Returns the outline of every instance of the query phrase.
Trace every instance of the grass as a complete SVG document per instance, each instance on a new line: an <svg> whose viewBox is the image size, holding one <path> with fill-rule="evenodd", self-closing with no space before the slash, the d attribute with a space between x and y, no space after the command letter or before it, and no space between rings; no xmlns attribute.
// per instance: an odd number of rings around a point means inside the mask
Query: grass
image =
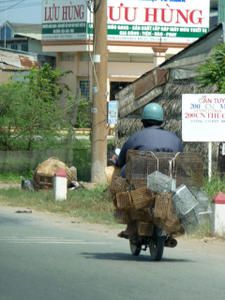
<svg viewBox="0 0 225 300"><path fill-rule="evenodd" d="M79 219L79 220L91 223L95 223L113 225L117 224L117 223L113 216L114 208L110 194L106 186L101 186L101 185L91 189L85 189L69 190L67 200L65 201L55 201L52 190L45 191L44 189L37 192L31 192L13 188L1 190L0 199L0 203L11 206L24 207L41 211L45 211L62 214ZM202 189L207 193L210 199L220 191L225 192L225 180L218 177L214 177L209 183L206 179ZM196 238L203 238L212 236L210 223L207 223L200 226L192 232L191 232L186 235ZM0 181L13 183L15 182L19 183L18 176L9 173L8 175L0 176Z"/></svg>
<svg viewBox="0 0 225 300"><path fill-rule="evenodd" d="M20 178L19 174L11 173L0 173L0 182L7 183L16 183L20 182Z"/></svg>
<svg viewBox="0 0 225 300"><path fill-rule="evenodd" d="M211 181L205 180L203 188L206 193L208 194L211 199L219 192L221 192L225 193L225 178L221 178L218 176L214 176Z"/></svg>
<svg viewBox="0 0 225 300"><path fill-rule="evenodd" d="M1 189L0 202L2 204L13 206L31 208L41 211L46 211L55 213L59 213L84 220L85 222L105 224L109 224L111 225L116 224L113 215L113 205L110 196L106 187L104 186L97 186L96 188L90 189L82 189L72 190L68 191L67 200L63 201L55 201L54 198L53 191L51 190L45 191L31 192L15 188L5 189Z"/></svg>

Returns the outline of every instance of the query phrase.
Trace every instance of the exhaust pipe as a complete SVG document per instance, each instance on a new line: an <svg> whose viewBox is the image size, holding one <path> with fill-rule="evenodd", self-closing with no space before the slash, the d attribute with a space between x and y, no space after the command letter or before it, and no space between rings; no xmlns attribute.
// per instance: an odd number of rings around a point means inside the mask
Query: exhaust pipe
<svg viewBox="0 0 225 300"><path fill-rule="evenodd" d="M165 247L174 248L177 246L177 240L173 238L168 238L165 242Z"/></svg>

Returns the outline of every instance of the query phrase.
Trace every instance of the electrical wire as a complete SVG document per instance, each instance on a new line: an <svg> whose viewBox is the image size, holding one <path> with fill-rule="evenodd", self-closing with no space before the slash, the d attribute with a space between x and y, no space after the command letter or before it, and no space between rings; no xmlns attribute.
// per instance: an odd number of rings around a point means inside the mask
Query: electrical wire
<svg viewBox="0 0 225 300"><path fill-rule="evenodd" d="M13 8L17 6L23 2L27 0L19 0L21 1L17 1L17 3L12 4L9 6L5 8L1 9L0 8L0 12L4 12Z"/></svg>

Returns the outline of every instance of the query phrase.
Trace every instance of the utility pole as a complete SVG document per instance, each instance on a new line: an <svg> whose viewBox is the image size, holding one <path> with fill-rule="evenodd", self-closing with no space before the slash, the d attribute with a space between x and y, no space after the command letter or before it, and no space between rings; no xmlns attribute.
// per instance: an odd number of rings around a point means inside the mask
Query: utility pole
<svg viewBox="0 0 225 300"><path fill-rule="evenodd" d="M91 138L92 158L91 177L91 181L97 183L102 183L106 181L105 168L107 164L107 65L108 61L107 44L107 0L94 0L94 23L93 46L93 94L92 117L92 131Z"/></svg>

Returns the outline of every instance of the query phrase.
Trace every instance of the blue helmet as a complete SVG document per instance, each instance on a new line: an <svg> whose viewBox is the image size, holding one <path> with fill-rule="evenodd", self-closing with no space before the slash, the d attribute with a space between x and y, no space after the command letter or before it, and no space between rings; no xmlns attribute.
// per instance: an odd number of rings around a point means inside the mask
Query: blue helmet
<svg viewBox="0 0 225 300"><path fill-rule="evenodd" d="M142 115L142 120L152 120L159 121L163 122L164 120L164 114L162 106L157 103L152 103L148 104L144 107Z"/></svg>

